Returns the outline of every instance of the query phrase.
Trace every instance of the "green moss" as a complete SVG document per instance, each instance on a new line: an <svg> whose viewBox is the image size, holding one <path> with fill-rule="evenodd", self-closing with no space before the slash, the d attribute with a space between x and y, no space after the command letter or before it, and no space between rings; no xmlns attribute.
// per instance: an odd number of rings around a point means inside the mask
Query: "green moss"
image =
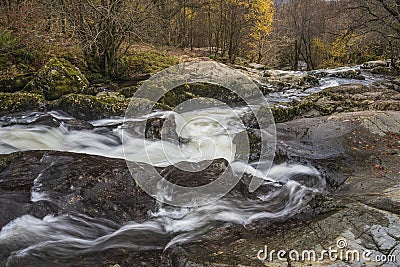
<svg viewBox="0 0 400 267"><path fill-rule="evenodd" d="M0 79L0 92L15 92L21 90L32 80L33 76L33 75L29 73L27 74L23 74L17 75L10 77L4 77Z"/></svg>
<svg viewBox="0 0 400 267"><path fill-rule="evenodd" d="M120 89L119 92L126 97L132 97L136 92L138 90L138 86L128 86L130 87L125 87Z"/></svg>
<svg viewBox="0 0 400 267"><path fill-rule="evenodd" d="M71 93L80 93L87 88L89 83L83 74L75 67L71 63L64 59L59 59L55 57L47 62L38 72L35 78L25 86L24 90L29 91L40 93L44 95L46 99L51 100L57 99L63 95Z"/></svg>
<svg viewBox="0 0 400 267"><path fill-rule="evenodd" d="M131 100L124 97L124 96L117 93L113 93L111 94L101 94L97 96L74 94L65 95L52 103L52 108L58 110L64 111L78 119L92 120L115 116L123 116ZM152 104L150 100L134 98L130 107L137 110L140 114L140 110L144 110L144 107Z"/></svg>
<svg viewBox="0 0 400 267"><path fill-rule="evenodd" d="M195 83L191 84L187 84L179 86L175 88L167 93L161 98L159 102L169 106L174 107L178 105L183 102L187 101L194 98L209 98L213 99L218 100L231 106L244 105L245 103L241 98L230 90L220 86L214 84L204 83Z"/></svg>
<svg viewBox="0 0 400 267"><path fill-rule="evenodd" d="M0 93L0 114L4 114L9 113L30 110L39 110L44 107L46 102L43 96L36 94L24 92L18 92L14 93Z"/></svg>
<svg viewBox="0 0 400 267"><path fill-rule="evenodd" d="M167 54L155 51L134 51L128 55L123 59L127 68L130 73L138 74L142 74L155 73L160 71L171 66L178 64L178 59Z"/></svg>

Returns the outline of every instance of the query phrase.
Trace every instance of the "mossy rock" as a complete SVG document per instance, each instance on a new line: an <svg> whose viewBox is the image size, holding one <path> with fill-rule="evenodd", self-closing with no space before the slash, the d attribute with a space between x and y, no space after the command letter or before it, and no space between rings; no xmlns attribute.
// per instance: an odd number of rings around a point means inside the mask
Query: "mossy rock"
<svg viewBox="0 0 400 267"><path fill-rule="evenodd" d="M307 74L299 75L295 73L291 72L279 72L275 70L267 70L263 75L265 81L273 86L280 91L290 89L304 89L319 85L319 81L317 77L311 74Z"/></svg>
<svg viewBox="0 0 400 267"><path fill-rule="evenodd" d="M390 69L388 67L378 66L370 70L371 73L381 75L389 75L390 73Z"/></svg>
<svg viewBox="0 0 400 267"><path fill-rule="evenodd" d="M42 94L49 100L54 100L59 98L64 95L72 93L81 93L88 87L89 83L85 76L81 73L79 69L74 66L67 60L60 58L53 57L39 70L35 78L27 84L24 90Z"/></svg>
<svg viewBox="0 0 400 267"><path fill-rule="evenodd" d="M38 94L24 92L8 93L4 93L0 92L0 114L6 114L14 112L26 111L29 110L34 111L38 111L44 109L46 102L43 96Z"/></svg>
<svg viewBox="0 0 400 267"><path fill-rule="evenodd" d="M27 74L23 74L17 75L10 77L4 77L0 79L0 92L15 92L23 89L33 78L33 74L29 73Z"/></svg>
<svg viewBox="0 0 400 267"><path fill-rule="evenodd" d="M130 73L135 75L142 74L152 74L160 71L171 66L178 64L178 58L169 55L169 54L156 51L143 51L135 50L128 55L123 58L127 68Z"/></svg>
<svg viewBox="0 0 400 267"><path fill-rule="evenodd" d="M242 98L228 89L224 87L218 85L207 83L195 83L191 84L187 84L179 86L173 90L172 90L167 93L161 98L159 102L163 104L171 107L175 107L181 103L189 100L195 98L201 98L205 101L205 98L218 100L230 106L242 105L246 104Z"/></svg>
<svg viewBox="0 0 400 267"><path fill-rule="evenodd" d="M293 119L298 115L295 107L290 105L289 106L279 105L275 105L271 108L274 118L275 122L283 122L288 121Z"/></svg>
<svg viewBox="0 0 400 267"><path fill-rule="evenodd" d="M138 86L128 86L130 87L125 87L120 89L119 92L126 97L133 97L133 96L136 92L138 90Z"/></svg>
<svg viewBox="0 0 400 267"><path fill-rule="evenodd" d="M64 111L78 119L89 120L93 120L116 116L124 116L131 99L127 99L120 95L111 95L103 94L96 96L73 94L63 96L52 103L52 109ZM139 113L153 103L146 99L134 98L130 107L135 109Z"/></svg>
<svg viewBox="0 0 400 267"><path fill-rule="evenodd" d="M308 96L303 99L294 101L290 103L284 103L276 104L271 107L274 117L275 122L284 122L292 120L299 117L312 117L330 115L334 113L345 112L351 112L367 110L379 110L383 111L388 110L400 111L400 93L395 90L379 87L358 85L350 84L329 88L317 93ZM268 111L267 107L261 107L259 111L259 117L265 115Z"/></svg>

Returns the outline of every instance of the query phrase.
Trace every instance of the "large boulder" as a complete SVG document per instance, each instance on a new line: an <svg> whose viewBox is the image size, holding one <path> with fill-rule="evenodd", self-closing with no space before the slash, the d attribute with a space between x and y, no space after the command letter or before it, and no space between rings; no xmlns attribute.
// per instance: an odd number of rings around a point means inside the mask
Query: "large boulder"
<svg viewBox="0 0 400 267"><path fill-rule="evenodd" d="M28 111L26 110L38 111L44 109L46 101L42 95L32 93L24 92L8 93L4 93L0 92L0 115L8 114L13 112Z"/></svg>
<svg viewBox="0 0 400 267"><path fill-rule="evenodd" d="M85 77L80 71L79 69L74 66L68 61L64 59L54 57L47 62L38 72L32 81L27 84L24 90L36 92L44 95L47 100L54 100L59 98L64 95L72 93L80 93L86 89L89 84L88 80Z"/></svg>

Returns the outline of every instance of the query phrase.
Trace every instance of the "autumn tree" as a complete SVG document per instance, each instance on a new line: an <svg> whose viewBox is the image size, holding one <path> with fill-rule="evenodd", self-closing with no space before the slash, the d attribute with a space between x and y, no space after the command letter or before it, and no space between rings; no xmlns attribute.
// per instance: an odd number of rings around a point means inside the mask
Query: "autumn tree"
<svg viewBox="0 0 400 267"><path fill-rule="evenodd" d="M118 76L118 66L121 55L123 54L125 42L132 39L138 39L145 34L146 30L154 25L148 24L151 20L150 12L153 2L144 0L64 0L64 9L63 11L69 22L72 30L77 36L79 40L89 67L94 71L102 73L106 77Z"/></svg>
<svg viewBox="0 0 400 267"><path fill-rule="evenodd" d="M315 45L321 40L321 36L326 32L327 7L328 3L323 0L292 0L290 1L282 2L277 8L274 28L276 33L282 40L284 35L287 42L287 48L282 51L287 54L282 57L286 57L291 66L292 69L296 70L299 68L298 64L300 60L304 61L307 65L307 69L313 69L317 67L318 63L316 60L314 50Z"/></svg>
<svg viewBox="0 0 400 267"><path fill-rule="evenodd" d="M341 4L346 8L349 15L352 19L352 23L349 23L348 29L357 34L362 34L367 35L373 33L378 34L377 38L380 38L380 46L386 57L391 58L393 67L399 69L399 65L398 61L400 57L400 0L342 0Z"/></svg>

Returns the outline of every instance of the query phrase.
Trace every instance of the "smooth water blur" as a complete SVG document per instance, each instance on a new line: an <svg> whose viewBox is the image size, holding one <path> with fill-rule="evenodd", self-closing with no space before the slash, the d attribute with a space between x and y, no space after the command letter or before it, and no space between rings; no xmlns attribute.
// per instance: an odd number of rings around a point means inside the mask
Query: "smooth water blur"
<svg viewBox="0 0 400 267"><path fill-rule="evenodd" d="M295 163L274 165L270 169L255 168L253 162L248 163L235 158L236 146L233 141L236 135L246 130L240 117L250 110L246 107L232 109L224 108L212 108L183 113L167 112L155 112L147 117L139 116L130 120L134 123L142 122L149 118L173 118L176 127L175 131L182 140L167 140L145 139L133 132L124 132L124 118L109 118L90 122L90 127L71 127L77 121L70 116L56 112L42 113L31 113L0 118L0 153L5 154L17 151L36 150L51 150L83 153L146 163L160 167L170 166L183 161L194 162L223 158L228 161L233 172L240 173L244 170L248 177L255 176L264 179L262 186L250 197L244 193L234 190L224 197L208 205L192 208L173 207L160 203L155 211L148 211L148 219L143 222L130 222L122 226L110 220L88 217L83 214L48 215L41 219L25 215L9 223L0 230L0 245L8 255L7 266L22 265L48 266L54 263L62 263L67 266L71 259L81 258L82 263L90 264L92 259L98 260L104 250L115 248L128 249L136 251L163 250L173 245L190 241L212 230L216 225L235 224L247 226L261 220L289 218L303 208L313 194L326 191L327 184L315 167ZM354 80L330 77L321 78L318 86L304 90L287 90L283 92L272 93L266 97L270 102L287 102L335 86L348 83L370 84L378 78L363 72L366 80ZM52 201L51 194L42 191L40 174L33 182L31 192L31 202ZM41 123L41 119L49 115L56 123L52 124Z"/></svg>
<svg viewBox="0 0 400 267"><path fill-rule="evenodd" d="M257 170L246 162L235 160L235 146L232 141L234 137L245 129L240 119L240 115L248 111L245 107L232 110L214 108L178 114L169 112L154 113L151 117L164 118L174 114L176 132L186 141L182 143L144 139L134 135L124 138L125 151L123 151L121 134L123 125L123 118L113 118L91 122L93 128L88 127L80 129L70 127L74 119L56 112L46 113L32 113L14 117L4 117L0 119L0 154L29 150L53 150L84 153L115 158L124 158L124 154L131 161L144 162L157 166L167 166L183 161L197 162L210 159L223 158L230 162L233 171L239 173L244 170L250 175L259 177L265 180L258 194L251 200L237 192L232 192L223 198L209 205L193 208L181 208L164 205L160 203L157 210L149 213L149 219L143 223L131 222L125 225L119 225L109 220L90 218L82 214L49 215L41 219L25 215L9 223L0 231L0 247L6 248L9 254L7 265L43 265L62 262L67 263L73 258L85 256L86 263L90 264L91 254L113 248L131 249L136 251L165 249L174 244L187 242L209 231L214 225L229 223L248 225L257 220L268 218L273 219L290 217L303 207L309 194L323 191L327 185L315 168L298 164L287 164L275 165L268 171ZM31 191L31 201L53 201L50 194L41 190L41 174L34 181ZM311 186L292 179L300 175L306 175L318 181ZM50 115L59 127L42 124L39 119ZM139 117L133 120L141 121L147 118Z"/></svg>

